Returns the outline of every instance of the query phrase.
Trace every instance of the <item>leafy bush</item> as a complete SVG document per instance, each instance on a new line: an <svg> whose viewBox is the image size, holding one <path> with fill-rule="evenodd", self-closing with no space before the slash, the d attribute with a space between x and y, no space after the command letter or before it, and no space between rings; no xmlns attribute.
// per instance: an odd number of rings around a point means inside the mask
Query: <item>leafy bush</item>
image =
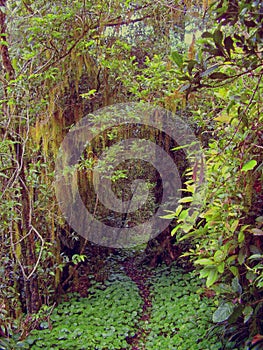
<svg viewBox="0 0 263 350"><path fill-rule="evenodd" d="M176 52L172 58L177 67L177 75L185 83L179 90L185 93L191 109L195 109L193 102L195 94L200 110L194 112L197 123L212 135L206 145L206 182L207 196L200 213L190 211L186 204L195 201L198 194L191 180L196 177L195 170L189 172L186 187L189 197L183 198L181 204L174 212L177 224L173 231L179 241L190 241L193 249L188 252L200 273L200 277L206 279L207 288L213 288L219 298L219 305L213 317L214 322L219 326L226 342L236 342L237 346L261 345L263 330L262 317L263 313L262 290L263 271L262 188L263 173L262 152L262 56L257 54L262 51L262 1L234 1L225 0L213 2L211 14L215 21L202 35L196 48L196 58L190 60ZM205 92L205 98L198 99L198 95ZM206 114L204 106L209 107Z"/></svg>

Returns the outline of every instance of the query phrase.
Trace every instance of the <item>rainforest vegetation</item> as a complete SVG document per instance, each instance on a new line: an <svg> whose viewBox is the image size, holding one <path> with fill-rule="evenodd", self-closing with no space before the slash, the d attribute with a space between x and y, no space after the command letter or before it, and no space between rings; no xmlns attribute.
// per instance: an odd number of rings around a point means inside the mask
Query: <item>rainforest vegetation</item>
<svg viewBox="0 0 263 350"><path fill-rule="evenodd" d="M127 1L111 0L35 0L0 0L0 212L0 349L179 349L184 350L263 349L263 41L263 3L259 0L185 0ZM136 137L156 143L176 166L181 179L180 199L172 202L160 220L169 221L169 225L158 235L130 247L108 246L102 238L101 244L77 233L67 220L56 196L56 161L62 141L83 117L89 116L91 122L105 124L103 109L122 103L148 105L171 112L189 126L201 146L203 157L201 163L192 163L185 158L184 148L161 130L134 122L128 126L124 123L101 131L84 150L79 161L74 185L90 213L109 227L126 228L138 226L156 213L164 188L158 171L145 159L121 161L119 167L113 162L126 150L118 141ZM114 168L111 178L113 192L123 202L131 198L133 180L149 178L147 203L132 215L110 210L100 203L94 180L96 167L107 167L107 159ZM113 150L101 163L97 160L107 151ZM202 179L202 196L195 182ZM107 231L94 232L103 238ZM198 203L198 210L193 210L193 203Z"/></svg>

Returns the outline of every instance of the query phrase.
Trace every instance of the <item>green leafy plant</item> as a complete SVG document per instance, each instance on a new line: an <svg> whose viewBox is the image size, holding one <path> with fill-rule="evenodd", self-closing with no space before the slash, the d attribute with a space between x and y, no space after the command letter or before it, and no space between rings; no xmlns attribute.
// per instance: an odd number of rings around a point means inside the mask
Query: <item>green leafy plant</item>
<svg viewBox="0 0 263 350"><path fill-rule="evenodd" d="M98 282L89 288L89 298L73 297L68 301L61 304L56 308L50 317L52 328L50 331L48 323L43 322L41 325L42 331L32 331L30 336L24 341L24 348L37 349L44 349L48 348L57 349L63 348L68 349L73 346L77 349L114 349L129 348L125 338L134 334L136 322L141 312L141 300L136 285L129 280L124 274L119 273L115 273L103 284Z"/></svg>
<svg viewBox="0 0 263 350"><path fill-rule="evenodd" d="M178 75L182 81L181 91L185 93L190 105L193 94L203 91L214 100L207 119L212 127L211 137L205 147L207 189L205 202L199 213L195 214L187 207L187 203L193 203L196 190L191 187L195 176L195 169L190 169L185 186L187 193L174 213L167 214L176 218L177 222L173 231L178 241L188 241L193 246L185 255L190 256L201 277L206 279L206 286L215 290L220 301L212 319L224 330L225 344L233 342L240 346L249 343L255 334L262 334L262 246L262 228L259 222L262 215L262 191L262 100L261 92L262 80L262 60L257 53L262 51L262 40L258 38L262 30L262 17L260 13L260 2L249 3L243 0L235 4L230 1L222 1L211 5L217 24L203 33L198 45L195 60L190 59L175 52L172 56ZM196 122L203 127L201 110L197 112Z"/></svg>
<svg viewBox="0 0 263 350"><path fill-rule="evenodd" d="M216 336L207 337L207 332L211 324L211 316L215 306L214 301L201 295L202 291L200 280L193 273L187 273L173 264L169 267L162 266L156 271L156 275L151 279L153 300L153 306L150 320L146 327L148 333L146 341L146 349L158 349L162 348L169 349L214 349L221 349L221 342L218 342Z"/></svg>

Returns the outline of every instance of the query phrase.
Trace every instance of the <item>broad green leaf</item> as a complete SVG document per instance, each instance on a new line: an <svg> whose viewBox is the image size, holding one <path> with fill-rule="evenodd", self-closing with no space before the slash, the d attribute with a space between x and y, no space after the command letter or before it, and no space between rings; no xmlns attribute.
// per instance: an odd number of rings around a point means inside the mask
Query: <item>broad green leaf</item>
<svg viewBox="0 0 263 350"><path fill-rule="evenodd" d="M228 269L233 273L234 276L238 276L239 275L238 268L236 266L232 266Z"/></svg>
<svg viewBox="0 0 263 350"><path fill-rule="evenodd" d="M190 210L186 209L182 211L181 212L179 216L179 219L182 220L183 220L187 217L188 213L188 211Z"/></svg>
<svg viewBox="0 0 263 350"><path fill-rule="evenodd" d="M181 68L183 64L183 56L177 52L175 51L171 53L171 57L174 62L179 68Z"/></svg>
<svg viewBox="0 0 263 350"><path fill-rule="evenodd" d="M0 43L1 46L8 46L8 42L4 40L1 40Z"/></svg>
<svg viewBox="0 0 263 350"><path fill-rule="evenodd" d="M236 258L237 260L237 255L232 255L228 257L227 260L227 264L230 265L231 265L231 263L235 262Z"/></svg>
<svg viewBox="0 0 263 350"><path fill-rule="evenodd" d="M214 323L218 323L226 321L232 314L234 310L235 306L233 303L229 302L224 302L226 303L222 303L214 313L212 318Z"/></svg>
<svg viewBox="0 0 263 350"><path fill-rule="evenodd" d="M221 262L225 259L225 255L223 251L219 250L215 252L214 257L215 262Z"/></svg>
<svg viewBox="0 0 263 350"><path fill-rule="evenodd" d="M187 187L185 191L187 192L194 193L196 189L196 186L194 185L187 184Z"/></svg>
<svg viewBox="0 0 263 350"><path fill-rule="evenodd" d="M188 233L193 227L193 225L188 223L184 223L186 224L181 225L181 229L186 233Z"/></svg>
<svg viewBox="0 0 263 350"><path fill-rule="evenodd" d="M199 274L200 274L200 278L206 278L209 274L210 270L211 269L205 268L201 270Z"/></svg>
<svg viewBox="0 0 263 350"><path fill-rule="evenodd" d="M261 254L254 254L250 256L249 259L250 260L258 260L263 258L263 255Z"/></svg>
<svg viewBox="0 0 263 350"><path fill-rule="evenodd" d="M178 202L181 203L188 203L193 201L193 197L188 196L190 197L185 197L181 198Z"/></svg>
<svg viewBox="0 0 263 350"><path fill-rule="evenodd" d="M171 235L174 236L178 230L179 229L181 228L181 225L178 225L174 228L173 229L171 232Z"/></svg>
<svg viewBox="0 0 263 350"><path fill-rule="evenodd" d="M219 273L223 273L225 268L225 264L226 263L222 262L217 266L217 269Z"/></svg>
<svg viewBox="0 0 263 350"><path fill-rule="evenodd" d="M175 216L178 216L182 210L183 208L183 206L181 205L179 205L176 210L175 212Z"/></svg>
<svg viewBox="0 0 263 350"><path fill-rule="evenodd" d="M234 233L235 232L237 228L239 223L239 219L236 219L236 221L235 219L231 225L230 230L231 233Z"/></svg>
<svg viewBox="0 0 263 350"><path fill-rule="evenodd" d="M168 219L172 219L176 217L176 215L173 211L172 213L161 216L159 217L161 218Z"/></svg>
<svg viewBox="0 0 263 350"><path fill-rule="evenodd" d="M231 294L233 293L232 288L230 285L222 283L221 283L217 285L212 288L218 293L223 294Z"/></svg>
<svg viewBox="0 0 263 350"><path fill-rule="evenodd" d="M192 226L189 231L188 230L188 233L181 237L180 237L178 241L182 241L194 236L195 236L195 232L193 231L189 232L193 227L194 226Z"/></svg>
<svg viewBox="0 0 263 350"><path fill-rule="evenodd" d="M257 164L257 161L253 159L254 160L251 160L244 164L241 170L242 171L246 172L250 170L253 170Z"/></svg>
<svg viewBox="0 0 263 350"><path fill-rule="evenodd" d="M194 264L203 265L208 265L212 266L210 265L215 265L214 261L210 259L206 258L201 258L203 259L199 259L194 262Z"/></svg>
<svg viewBox="0 0 263 350"><path fill-rule="evenodd" d="M217 281L218 277L218 273L217 269L211 269L207 277L206 284L207 287L210 287Z"/></svg>
<svg viewBox="0 0 263 350"><path fill-rule="evenodd" d="M244 242L245 238L245 235L243 231L240 231L238 234L238 242L240 243Z"/></svg>

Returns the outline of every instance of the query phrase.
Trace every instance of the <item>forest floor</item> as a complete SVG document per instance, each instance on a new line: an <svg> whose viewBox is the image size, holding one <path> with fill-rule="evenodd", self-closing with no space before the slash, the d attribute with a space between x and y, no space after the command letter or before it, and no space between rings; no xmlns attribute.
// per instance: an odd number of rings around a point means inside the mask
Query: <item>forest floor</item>
<svg viewBox="0 0 263 350"><path fill-rule="evenodd" d="M41 330L33 330L28 338L19 344L19 348L27 349L100 350L193 350L222 350L222 343L213 332L212 315L216 307L213 299L206 297L203 293L202 283L194 273L185 271L174 263L169 266L163 265L151 269L144 263L141 255L129 253L118 256L112 256L109 260L107 280L100 282L93 281L92 285L88 288L86 297L82 297L77 293L67 295L65 300L54 309L48 323L43 321L40 325Z"/></svg>
<svg viewBox="0 0 263 350"><path fill-rule="evenodd" d="M151 300L151 293L149 284L149 280L152 274L151 270L147 268L140 264L140 259L132 257L128 257L123 263L123 266L127 275L137 286L141 297L143 301L142 310L142 314L139 320L140 327L138 329L136 333L133 337L128 338L127 341L132 346L132 350L141 350L139 344L143 342L147 335L147 332L144 327L145 323L148 322L151 316L152 301Z"/></svg>

